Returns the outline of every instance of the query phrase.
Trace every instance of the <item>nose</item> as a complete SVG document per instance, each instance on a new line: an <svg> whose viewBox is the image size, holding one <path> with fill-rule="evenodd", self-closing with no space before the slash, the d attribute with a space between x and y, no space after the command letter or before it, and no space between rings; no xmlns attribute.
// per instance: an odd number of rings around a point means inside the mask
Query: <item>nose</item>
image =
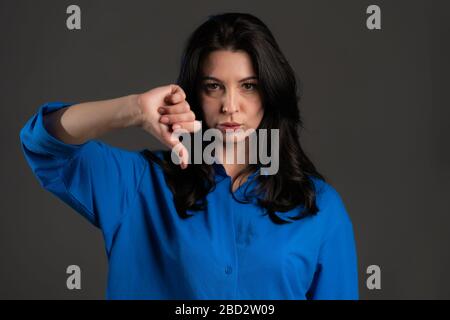
<svg viewBox="0 0 450 320"><path fill-rule="evenodd" d="M226 94L224 97L222 105L222 110L223 112L228 114L232 114L239 111L238 98L237 94L232 90L228 90Z"/></svg>

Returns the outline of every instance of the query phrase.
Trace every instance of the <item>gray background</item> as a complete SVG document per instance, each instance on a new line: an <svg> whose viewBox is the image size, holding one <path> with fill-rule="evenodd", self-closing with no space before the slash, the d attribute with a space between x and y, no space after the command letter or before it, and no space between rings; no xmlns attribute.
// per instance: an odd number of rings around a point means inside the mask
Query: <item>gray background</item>
<svg viewBox="0 0 450 320"><path fill-rule="evenodd" d="M306 127L301 141L321 172L327 176L343 198L354 225L359 259L360 293L362 299L450 299L450 245L448 200L450 196L449 108L449 5L441 1L201 1L170 1L163 5L160 1L12 1L0 0L1 57L0 62L1 163L0 242L0 299L104 299L107 278L107 263L101 233L69 207L40 187L23 158L19 142L19 130L43 102L68 101L77 102L118 97L174 82L177 74L182 47L187 37L209 14L231 11L249 12L261 18L271 29L304 86L303 111ZM104 141L128 149L160 147L152 137L136 129L127 129L104 136ZM382 30L370 31L365 27L366 9L369 4L378 4L382 11ZM82 31L71 31L66 28L66 7L71 4L80 5L82 12ZM82 272L82 290L66 290L66 267L71 264L80 265ZM382 273L382 290L368 290L365 285L367 265L380 265Z"/></svg>

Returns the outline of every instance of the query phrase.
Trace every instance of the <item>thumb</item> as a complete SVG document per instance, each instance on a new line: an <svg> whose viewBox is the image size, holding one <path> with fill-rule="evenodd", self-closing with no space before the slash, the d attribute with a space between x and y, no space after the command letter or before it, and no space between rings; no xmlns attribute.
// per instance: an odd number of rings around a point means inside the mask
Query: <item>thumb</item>
<svg viewBox="0 0 450 320"><path fill-rule="evenodd" d="M179 142L172 148L172 152L171 156L172 160L175 164L180 165L183 170L187 167L189 160L189 156L188 151L184 145L180 142Z"/></svg>
<svg viewBox="0 0 450 320"><path fill-rule="evenodd" d="M178 129L172 132L166 131L163 134L164 141L166 145L170 148L172 152L171 156L172 160L176 165L180 165L182 169L186 168L189 162L189 153L187 149L179 139L180 135L189 135L188 131L184 129ZM184 136L183 139L184 141Z"/></svg>

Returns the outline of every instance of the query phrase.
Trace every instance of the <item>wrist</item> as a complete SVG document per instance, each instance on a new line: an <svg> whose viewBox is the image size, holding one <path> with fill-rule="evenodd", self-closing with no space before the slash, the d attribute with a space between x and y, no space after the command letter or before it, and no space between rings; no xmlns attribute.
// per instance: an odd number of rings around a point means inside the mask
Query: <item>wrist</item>
<svg viewBox="0 0 450 320"><path fill-rule="evenodd" d="M140 106L139 100L140 95L138 94L132 94L125 97L125 107L124 109L126 110L125 114L124 127L139 127L142 125L143 121L143 114L142 109Z"/></svg>

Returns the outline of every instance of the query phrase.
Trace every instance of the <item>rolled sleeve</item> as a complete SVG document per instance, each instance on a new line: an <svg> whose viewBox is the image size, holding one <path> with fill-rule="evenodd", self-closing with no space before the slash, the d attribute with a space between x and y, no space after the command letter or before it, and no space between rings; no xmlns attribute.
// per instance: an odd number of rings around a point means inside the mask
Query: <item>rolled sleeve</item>
<svg viewBox="0 0 450 320"><path fill-rule="evenodd" d="M20 139L29 151L39 154L45 154L60 158L70 158L83 146L87 143L79 144L67 144L50 134L44 126L43 117L48 113L73 105L73 103L55 102L51 102L41 105L37 113L30 118L20 132Z"/></svg>
<svg viewBox="0 0 450 320"><path fill-rule="evenodd" d="M55 102L43 105L27 122L20 132L21 143L25 158L41 185L86 218L94 225L103 231L107 246L111 244L113 234L130 208L136 196L138 187L146 165L145 159L141 156L139 151L129 151L114 147L97 140L91 140L79 145L68 144L53 137L44 127L43 116L48 113L70 105L69 103Z"/></svg>

